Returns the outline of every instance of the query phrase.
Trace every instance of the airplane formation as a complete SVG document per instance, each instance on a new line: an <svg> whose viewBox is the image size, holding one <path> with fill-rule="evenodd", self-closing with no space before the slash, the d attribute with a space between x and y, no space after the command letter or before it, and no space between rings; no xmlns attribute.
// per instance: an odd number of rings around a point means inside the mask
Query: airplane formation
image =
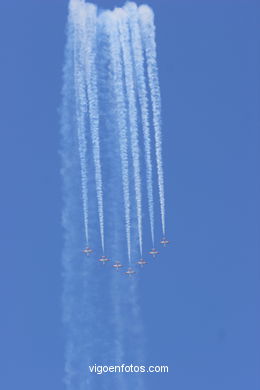
<svg viewBox="0 0 260 390"><path fill-rule="evenodd" d="M123 266L120 261L115 261L112 265L114 269L118 272ZM130 267L128 267L128 269L123 273L130 277L137 273L136 272L136 271ZM88 256L90 256L93 252L93 251L90 247L87 247L81 251ZM107 258L107 257L103 255L102 257L97 260L104 265L111 260ZM158 252L155 248L152 248L148 253L154 258L159 254L159 250ZM142 258L136 262L142 269L144 265L148 264L149 263ZM167 240L164 236L160 242L160 244L164 247L165 247L169 244L169 240Z"/></svg>

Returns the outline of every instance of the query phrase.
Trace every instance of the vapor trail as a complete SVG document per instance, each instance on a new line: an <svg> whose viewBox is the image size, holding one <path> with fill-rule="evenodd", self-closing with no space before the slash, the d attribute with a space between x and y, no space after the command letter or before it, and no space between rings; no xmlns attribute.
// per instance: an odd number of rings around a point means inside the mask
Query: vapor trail
<svg viewBox="0 0 260 390"><path fill-rule="evenodd" d="M165 235L165 208L164 185L164 181L162 157L161 127L161 101L158 74L156 53L155 32L154 17L152 9L146 5L141 5L138 10L145 52L146 56L148 79L151 95L153 115L153 121L155 136L155 149L156 153L157 169L159 193L161 214L161 219L163 235Z"/></svg>
<svg viewBox="0 0 260 390"><path fill-rule="evenodd" d="M62 302L63 300L63 321L66 329L67 337L65 353L65 373L64 382L66 389L70 390L75 387L77 380L77 372L75 369L75 363L78 359L81 344L76 336L78 328L78 322L75 315L80 311L81 300L74 297L75 287L81 289L81 273L75 260L78 260L78 236L81 226L78 217L78 212L75 213L75 204L79 203L77 197L73 191L75 182L75 172L78 173L79 163L82 165L82 159L78 162L77 149L80 149L80 154L84 156L81 140L82 130L84 127L84 119L85 107L82 106L83 102L81 87L83 85L80 74L80 64L75 62L79 48L77 44L78 25L76 26L75 22L78 16L76 15L78 11L74 0L69 7L69 14L67 30L67 41L65 53L65 61L63 71L62 105L61 114L61 128L62 142L61 146L64 205L62 217L62 222L64 230L63 271L64 284ZM84 217L86 240L88 243L87 202L86 193L84 194L86 172L81 170L81 177L78 178L81 183L81 195L83 199ZM77 127L78 139L74 135L74 127Z"/></svg>
<svg viewBox="0 0 260 390"><path fill-rule="evenodd" d="M122 172L122 178L124 202L125 222L128 255L129 263L131 263L131 237L130 230L131 226L130 215L130 204L129 181L128 152L127 129L126 115L127 113L123 84L123 72L121 60L119 37L119 33L117 27L117 21L115 16L112 12L108 11L102 14L108 36L110 49L111 61L114 83L114 94L116 102L116 115L119 133L120 153Z"/></svg>
<svg viewBox="0 0 260 390"><path fill-rule="evenodd" d="M88 102L90 129L93 148L93 152L95 172L96 189L97 195L98 209L100 229L101 241L103 251L104 253L104 221L103 198L103 193L102 174L101 167L100 148L99 125L99 113L98 100L97 81L96 58L96 42L97 20L97 10L95 4L84 3L85 18L83 38L84 40L84 49L85 69L86 85Z"/></svg>
<svg viewBox="0 0 260 390"><path fill-rule="evenodd" d="M145 158L146 168L146 178L148 202L151 236L153 245L154 247L154 208L153 185L153 171L152 167L151 144L149 117L149 107L146 86L145 80L144 63L141 33L138 18L138 9L136 4L132 2L125 4L125 9L129 15L129 19L132 42L132 49L134 62L135 72L137 80L137 92L140 105L141 116L144 139Z"/></svg>
<svg viewBox="0 0 260 390"><path fill-rule="evenodd" d="M88 179L87 160L86 156L87 150L87 141L85 133L85 120L87 109L87 99L84 87L84 67L83 46L83 42L82 38L84 33L84 16L81 9L81 1L71 1L70 6L70 13L71 19L70 23L72 23L74 29L72 34L74 38L73 47L74 69L75 100L76 102L76 120L78 139L78 144L80 161L81 175L81 188L83 205L84 223L86 241L87 247L89 243L88 214Z"/></svg>
<svg viewBox="0 0 260 390"><path fill-rule="evenodd" d="M66 150L64 150L70 142L71 132L71 119L69 107L74 96L73 83L75 83L73 53L74 49L73 24L71 18L71 10L70 10L67 29L67 42L65 52L65 61L63 69L62 109L61 112L61 132L63 145L62 152L62 172L64 189L68 192L68 183L65 182L64 177L66 177L68 169L68 163L66 157ZM65 306L65 302L71 306L71 298L69 295L69 290L68 285L71 285L72 273L73 273L71 263L68 259L67 253L69 252L68 247L68 241L66 238L70 235L66 228L65 236L65 247L63 251L64 286L63 295L63 321L68 323L70 320L70 312ZM73 378L71 361L74 354L73 346L67 340L65 355L65 375L64 380L66 388L69 388ZM68 210L66 209L67 198L64 203L66 204L64 211L63 209L62 222L64 227L66 226Z"/></svg>
<svg viewBox="0 0 260 390"><path fill-rule="evenodd" d="M133 62L131 54L131 47L128 20L128 14L122 9L119 8L114 11L118 22L119 34L124 66L124 75L128 105L128 110L129 116L128 116L131 140L131 151L133 163L135 192L136 198L137 214L138 236L140 252L142 257L142 240L143 236L142 229L142 197L141 184L140 161L140 155L138 133L137 114L134 78L133 69Z"/></svg>

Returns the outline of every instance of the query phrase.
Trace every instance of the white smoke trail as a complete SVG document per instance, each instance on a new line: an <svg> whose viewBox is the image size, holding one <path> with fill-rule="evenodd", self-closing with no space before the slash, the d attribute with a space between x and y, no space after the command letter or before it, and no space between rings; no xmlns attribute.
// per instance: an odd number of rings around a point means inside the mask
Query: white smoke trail
<svg viewBox="0 0 260 390"><path fill-rule="evenodd" d="M126 282L116 272L112 279L100 271L93 276L96 269L96 262L78 261L78 254L80 230L78 193L80 185L80 173L86 236L90 233L91 239L97 235L97 228L87 223L92 197L87 195L96 190L98 201L98 214L101 239L104 247L104 239L103 201L107 202L104 209L108 214L113 240L105 239L106 249L119 260L123 259L125 252L125 240L121 240L122 230L126 231L128 257L130 264L133 253L130 241L139 241L140 249L142 245L142 215L139 214L138 227L131 226L131 206L130 175L128 149L131 149L133 163L134 173L137 214L142 211L141 184L140 176L137 113L137 97L139 100L143 131L146 163L149 211L152 239L154 235L154 224L151 140L143 52L135 6L135 17L130 16L130 21L125 20L125 10L122 19L118 12L105 12L97 18L95 5L86 4L83 0L70 0L70 29L68 37L69 50L66 55L64 87L65 94L70 95L63 113L63 138L66 137L66 152L63 159L66 205L63 215L63 223L66 230L65 245L63 260L64 268L64 284L63 303L64 321L67 333L65 365L66 388L82 390L87 388L144 389L141 376L130 378L121 377L115 378L116 386L110 386L109 379L104 379L104 383L96 382L93 376L86 375L85 369L102 349L105 358L110 355L119 364L130 356L141 362L144 358L143 353L143 343L144 336L138 299L137 280L133 279ZM106 29L102 43L98 48L107 58L100 65L95 41L99 33L96 29L97 19ZM94 170L87 169L88 154L91 147L94 158ZM108 76L111 84L100 90L100 70L104 79ZM102 183L101 168L100 139L102 140L102 159L108 166L103 175ZM86 118L90 125L90 134L86 134ZM108 291L106 303L101 291ZM76 122L77 134L72 133ZM110 196L115 198L114 204L110 202ZM150 71L149 81L150 89L152 80ZM79 165L77 147L79 147L80 161ZM130 12L131 4L124 9ZM98 65L97 74L95 68L96 60ZM76 117L71 117L76 110ZM103 150L112 152L106 154ZM130 37L127 22L130 28ZM102 107L102 98L105 102Z"/></svg>
<svg viewBox="0 0 260 390"><path fill-rule="evenodd" d="M63 95L61 124L62 144L62 166L64 203L63 216L62 221L65 233L65 243L63 253L63 276L64 280L63 299L63 321L66 328L67 337L65 353L65 375L64 379L65 387L69 390L75 388L75 382L77 382L77 369L75 369L75 364L80 354L80 344L75 336L78 331L78 325L75 319L75 312L78 313L81 303L75 296L75 286L81 286L81 276L77 276L75 257L78 258L78 239L79 227L76 222L74 213L75 195L71 189L74 188L75 170L78 171L78 164L76 150L78 149L80 157L80 169L81 195L83 202L84 226L86 241L88 246L88 208L87 175L86 152L87 148L86 139L84 133L84 126L86 110L86 102L84 88L84 81L82 77L82 66L83 62L81 57L78 37L82 34L81 26L77 24L79 8L80 2L74 0L70 2L69 8L68 27L63 79ZM74 139L74 126L76 127L78 139ZM87 378L88 386L91 381Z"/></svg>
<svg viewBox="0 0 260 390"><path fill-rule="evenodd" d="M137 215L138 235L140 251L142 257L142 240L143 236L142 229L142 197L141 184L140 161L140 155L138 134L137 113L133 67L133 62L131 54L130 38L128 22L128 15L123 9L117 8L114 12L116 18L118 22L119 34L121 49L123 55L124 73L128 106L128 116L131 139L131 149L133 164L135 193L136 197Z"/></svg>
<svg viewBox="0 0 260 390"><path fill-rule="evenodd" d="M81 186L83 206L85 235L87 247L89 243L88 214L88 177L86 153L87 153L87 142L85 134L85 118L87 110L87 104L86 95L84 87L84 61L82 47L83 43L82 38L84 30L84 16L80 7L82 3L77 0L73 0L70 4L69 23L72 23L74 40L73 44L74 72L75 97L76 105L76 116L78 139L79 154L81 171Z"/></svg>
<svg viewBox="0 0 260 390"><path fill-rule="evenodd" d="M163 235L165 235L165 208L164 185L164 181L162 157L161 127L161 103L160 90L158 76L157 60L156 53L155 32L154 17L152 9L146 5L141 5L138 10L139 12L139 17L143 39L146 57L148 78L151 96L153 115L153 122L155 134L155 149L156 153L157 169L159 193L161 214L161 218Z"/></svg>
<svg viewBox="0 0 260 390"><path fill-rule="evenodd" d="M69 14L67 33L67 43L65 51L65 62L63 70L62 108L61 113L61 130L62 140L64 144L68 145L70 141L71 123L71 119L69 113L69 107L72 99L73 91L73 80L75 83L75 78L72 76L74 72L73 52L74 47L73 36L73 24L70 17L70 12ZM64 304L66 300L70 305L71 298L68 293L68 287L71 283L71 262L67 260L68 258L67 254L68 250L67 245L69 233L66 229L65 234L65 247L63 251L63 268L65 272L64 280L63 301L63 321L68 323L70 320L70 312ZM72 381L73 375L72 371L73 371L71 362L74 354L73 346L67 340L65 351L65 375L64 380L66 388L69 388ZM62 156L62 172L63 178L66 174L68 169L68 163L64 155L65 155L64 147L63 145ZM68 210L63 210L62 221L64 228L66 225ZM67 190L65 183L63 181L64 189ZM69 299L66 299L68 295ZM67 164L65 165L65 160Z"/></svg>
<svg viewBox="0 0 260 390"><path fill-rule="evenodd" d="M75 342L74 334L77 326L75 323L75 311L78 312L78 301L72 293L75 286L75 279L78 287L80 282L75 273L75 254L78 255L78 245L75 250L75 245L78 235L80 223L74 214L75 210L74 206L75 202L74 194L72 190L75 178L75 170L78 171L78 161L76 151L79 147L79 141L74 136L74 127L76 124L79 136L83 125L83 110L81 105L75 116L76 103L75 84L80 82L78 70L75 70L75 48L76 35L74 20L76 9L74 3L70 3L67 33L67 43L65 53L65 60L63 72L62 106L61 113L61 130L62 142L61 146L62 166L64 206L62 218L62 223L64 230L63 271L64 284L63 293L63 320L68 337L66 342L65 355L65 372L64 383L66 388L70 390L75 387L76 376L75 367L75 362L79 354L79 344ZM86 241L88 240L88 233L87 214L84 214ZM84 182L81 180L82 196L83 198ZM81 171L81 179L84 172ZM88 205L85 198L85 205Z"/></svg>
<svg viewBox="0 0 260 390"><path fill-rule="evenodd" d="M104 253L104 221L103 198L103 190L101 166L100 149L99 126L99 112L98 101L97 82L96 59L96 41L97 19L97 7L93 4L86 3L84 9L85 13L84 34L83 32L84 46L85 72L87 92L89 115L90 128L93 148L93 152L95 171L95 176L99 218L101 241L103 251Z"/></svg>
<svg viewBox="0 0 260 390"><path fill-rule="evenodd" d="M102 14L102 18L107 32L109 41L111 58L111 62L113 70L114 88L114 94L116 101L116 115L119 132L120 154L122 170L122 177L124 201L125 223L128 255L129 263L131 263L131 237L130 230L131 226L130 217L130 204L129 181L128 152L127 129L126 114L127 112L125 99L123 85L123 72L121 60L119 37L119 33L117 27L117 21L114 13L107 11Z"/></svg>
<svg viewBox="0 0 260 390"><path fill-rule="evenodd" d="M138 9L136 4L132 2L125 4L125 9L129 15L129 19L132 42L132 48L135 70L137 81L137 90L140 106L142 126L144 137L145 160L146 166L146 177L148 201L149 216L152 242L154 247L154 208L153 185L153 171L152 167L151 144L149 117L149 105L148 100L145 80L144 63L142 43L140 28L138 18Z"/></svg>

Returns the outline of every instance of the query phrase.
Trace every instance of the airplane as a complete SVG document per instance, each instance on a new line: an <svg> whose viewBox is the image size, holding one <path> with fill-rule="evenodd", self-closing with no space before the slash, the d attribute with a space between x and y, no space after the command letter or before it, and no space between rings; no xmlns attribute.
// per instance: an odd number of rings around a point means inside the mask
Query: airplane
<svg viewBox="0 0 260 390"><path fill-rule="evenodd" d="M141 259L135 263L139 264L142 268L145 264L148 264L148 262L143 259Z"/></svg>
<svg viewBox="0 0 260 390"><path fill-rule="evenodd" d="M160 242L165 248L168 243L169 245L169 242L164 236Z"/></svg>
<svg viewBox="0 0 260 390"><path fill-rule="evenodd" d="M159 253L155 248L151 248L153 249L148 253L151 255L155 258L155 256L159 254Z"/></svg>
<svg viewBox="0 0 260 390"><path fill-rule="evenodd" d="M91 248L87 247L83 250L81 251L86 254L88 257L92 252L93 254L93 250Z"/></svg>
<svg viewBox="0 0 260 390"><path fill-rule="evenodd" d="M124 266L118 261L116 261L115 264L111 265L118 271L120 270L118 269Z"/></svg>
<svg viewBox="0 0 260 390"><path fill-rule="evenodd" d="M124 273L127 274L129 277L136 273L132 268L128 268L128 270Z"/></svg>
<svg viewBox="0 0 260 390"><path fill-rule="evenodd" d="M103 256L99 259L97 260L103 263L103 265L108 261L110 261L110 259L109 259L105 256Z"/></svg>

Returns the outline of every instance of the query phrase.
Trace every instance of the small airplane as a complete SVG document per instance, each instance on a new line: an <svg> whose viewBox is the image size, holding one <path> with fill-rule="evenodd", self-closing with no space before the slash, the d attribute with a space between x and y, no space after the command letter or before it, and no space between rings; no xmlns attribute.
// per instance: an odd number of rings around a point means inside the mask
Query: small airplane
<svg viewBox="0 0 260 390"><path fill-rule="evenodd" d="M128 270L124 273L127 274L129 276L131 276L136 273L132 268L128 268Z"/></svg>
<svg viewBox="0 0 260 390"><path fill-rule="evenodd" d="M115 264L111 265L118 271L120 270L118 269L124 266L118 261L116 261Z"/></svg>
<svg viewBox="0 0 260 390"><path fill-rule="evenodd" d="M155 248L151 248L153 249L148 253L151 255L155 258L155 256L159 254L159 253Z"/></svg>
<svg viewBox="0 0 260 390"><path fill-rule="evenodd" d="M168 243L169 245L169 240L167 240L164 236L160 242L165 248Z"/></svg>
<svg viewBox="0 0 260 390"><path fill-rule="evenodd" d="M87 247L83 250L81 251L86 254L88 257L92 252L93 254L93 250L91 248Z"/></svg>
<svg viewBox="0 0 260 390"><path fill-rule="evenodd" d="M141 259L135 263L138 264L142 267L146 264L148 264L148 262L143 259Z"/></svg>
<svg viewBox="0 0 260 390"><path fill-rule="evenodd" d="M103 265L108 261L110 261L110 259L109 259L105 256L103 256L99 259L97 260L103 263Z"/></svg>

